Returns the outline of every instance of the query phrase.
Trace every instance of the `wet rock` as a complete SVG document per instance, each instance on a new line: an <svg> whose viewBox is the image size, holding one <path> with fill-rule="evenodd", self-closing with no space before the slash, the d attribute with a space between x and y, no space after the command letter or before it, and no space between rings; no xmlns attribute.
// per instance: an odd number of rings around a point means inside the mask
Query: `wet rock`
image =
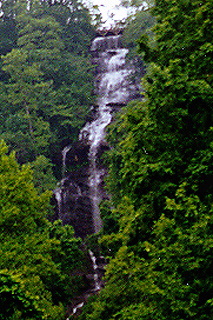
<svg viewBox="0 0 213 320"><path fill-rule="evenodd" d="M55 192L56 198L58 202L58 217L62 220L64 224L72 224L75 230L76 235L84 238L89 234L100 231L102 224L100 216L99 204L102 199L107 199L108 197L104 188L104 178L108 171L104 166L103 155L109 148L108 144L105 138L106 132L106 128L113 119L114 114L124 106L134 97L138 95L138 87L131 78L134 72L134 66L126 60L128 49L122 47L120 35L112 33L108 29L107 36L98 36L92 43L91 50L93 58L93 62L96 66L95 91L98 97L97 104L93 107L85 125L82 129L79 136L79 141L65 147L63 151L63 178L60 186Z"/></svg>

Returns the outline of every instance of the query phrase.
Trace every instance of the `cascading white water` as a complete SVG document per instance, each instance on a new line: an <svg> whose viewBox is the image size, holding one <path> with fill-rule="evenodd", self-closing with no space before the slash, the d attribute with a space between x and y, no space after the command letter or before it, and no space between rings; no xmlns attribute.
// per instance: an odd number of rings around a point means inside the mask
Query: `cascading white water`
<svg viewBox="0 0 213 320"><path fill-rule="evenodd" d="M105 129L112 120L114 112L126 104L134 98L138 98L139 88L137 80L132 76L135 71L133 62L129 63L125 62L128 49L123 48L121 44L120 35L116 36L98 37L93 41L91 49L94 65L96 66L95 91L97 98L97 105L92 108L91 116L92 118L83 128L80 133L78 141L65 147L62 151L62 179L59 187L54 192L57 205L56 214L57 218L61 219L64 224L70 224L74 227L75 235L84 238L89 234L96 233L100 231L102 224L100 217L99 205L101 200L108 197L103 187L103 179L106 174L106 168L102 165L100 156L108 147L105 138Z"/></svg>
<svg viewBox="0 0 213 320"><path fill-rule="evenodd" d="M96 79L97 83L98 107L96 119L94 121L87 123L80 133L80 140L87 139L90 145L89 155L88 156L90 164L89 172L90 170L89 180L90 194L93 210L94 231L97 232L101 229L101 223L99 205L101 198L100 184L105 171L99 168L97 161L97 157L98 151L105 138L105 129L112 119L112 106L116 104L125 104L128 100L130 94L130 90L128 90L129 85L129 81L128 79L133 69L127 67L125 59L129 49L125 49L120 46L120 36L119 36L99 37L94 40L92 46L91 51L98 52L98 56L95 60L98 66L99 71Z"/></svg>
<svg viewBox="0 0 213 320"><path fill-rule="evenodd" d="M94 254L90 249L89 251L90 259L91 259L93 267L94 274L93 279L94 277L94 292L99 291L101 289L99 276L98 273L98 267L97 263L96 259L97 260Z"/></svg>
<svg viewBox="0 0 213 320"><path fill-rule="evenodd" d="M65 147L64 148L62 151L62 177L63 179L66 171L66 158L67 154L71 148L71 145L69 145Z"/></svg>
<svg viewBox="0 0 213 320"><path fill-rule="evenodd" d="M71 217L78 217L74 220L74 228L79 229L76 234L84 237L91 233L99 231L102 225L100 217L99 205L104 193L101 184L106 171L101 164L100 158L101 148L105 148L105 129L112 120L113 114L118 108L127 104L127 102L138 96L139 85L132 84L129 76L134 72L133 66L126 63L126 57L128 50L121 47L120 36L109 36L107 37L99 37L94 40L91 49L97 70L96 85L97 103L98 107L93 107L93 121L88 122L81 131L79 137L80 146L84 146L86 151L78 153L77 159L81 159L85 153L86 161L88 154L89 166L89 179L88 176L88 166L84 167L84 170L77 171L70 176L66 173L61 185L63 188L63 193L60 187L55 192L55 196L59 203L59 216L63 218L64 212L69 212ZM106 262L104 258L99 256L96 258L93 252L89 250L89 256L91 263L91 273L88 278L92 280L92 284L88 290L76 300L72 307L71 316L77 317L82 307L86 302L89 296L100 291L104 284L101 278L104 273L104 269ZM69 146L64 148L62 155L64 173L66 166L66 157L70 159L72 156L75 161L75 153ZM80 202L80 207L77 206L78 210L75 210L75 201L71 200L72 208L69 204L71 192L74 198ZM88 229L88 224L93 224L92 228ZM80 179L80 174L83 174L83 180ZM89 212L85 214L85 207ZM91 221L91 209L93 221ZM71 319L68 316L67 320Z"/></svg>

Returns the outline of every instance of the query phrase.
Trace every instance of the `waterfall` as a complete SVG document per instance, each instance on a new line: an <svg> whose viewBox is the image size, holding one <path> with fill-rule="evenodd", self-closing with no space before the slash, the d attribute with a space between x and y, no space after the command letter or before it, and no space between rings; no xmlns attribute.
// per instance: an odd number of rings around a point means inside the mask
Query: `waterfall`
<svg viewBox="0 0 213 320"><path fill-rule="evenodd" d="M93 267L94 273L94 277L93 275L94 281L94 290L95 292L100 290L101 289L99 276L98 273L98 269L97 260L94 254L90 249L89 251L90 259L91 259Z"/></svg>
<svg viewBox="0 0 213 320"><path fill-rule="evenodd" d="M105 129L112 119L112 115L115 105L125 105L129 99L131 94L129 78L133 70L127 64L125 59L129 49L121 48L120 37L119 35L117 36L99 37L94 40L91 49L95 57L93 62L97 65L96 88L98 99L97 101L98 107L96 111L96 118L91 122L87 123L80 133L79 140L87 139L90 146L88 157L90 163L89 172L89 179L90 195L92 204L92 208L94 227L94 231L97 232L101 229L101 223L99 205L102 198L101 182L105 173L104 169L100 167L97 160L100 147L105 143Z"/></svg>
<svg viewBox="0 0 213 320"><path fill-rule="evenodd" d="M136 97L138 98L139 86L131 82L131 75L135 72L133 64L127 63L126 56L129 50L122 47L120 34L115 36L98 37L94 39L91 47L91 51L93 58L93 62L96 67L95 88L95 93L97 97L97 106L92 107L92 120L87 122L80 132L79 136L79 140L74 146L70 145L64 148L62 152L63 172L63 178L61 184L61 188L55 189L55 196L58 203L58 216L65 223L69 223L73 225L77 236L85 237L86 235L99 232L102 226L99 208L100 201L107 196L103 187L103 178L106 174L106 169L103 165L100 156L108 147L105 138L106 128L112 120L115 112L129 101ZM69 173L69 167L67 163L74 167L78 164L75 171Z"/></svg>
<svg viewBox="0 0 213 320"><path fill-rule="evenodd" d="M93 41L91 49L94 65L96 66L95 89L95 93L97 97L97 105L92 107L91 111L92 115L91 120L87 122L80 132L78 142L63 149L62 154L63 170L63 178L61 182L61 187L55 190L55 196L59 205L58 211L58 216L65 223L69 223L73 225L77 236L85 237L89 234L99 232L102 226L100 215L99 205L101 200L107 197L103 187L103 179L107 172L106 168L102 165L101 155L108 147L105 140L106 128L113 119L114 113L134 98L138 98L139 94L139 85L132 83L131 78L135 70L132 64L126 62L126 56L128 53L128 49L122 47L121 42L120 35L116 36L98 37ZM98 293L104 284L101 278L104 273L104 269L106 262L104 258L99 256L97 258L90 249L87 254L91 264L91 270L88 279L92 280L90 288L74 301L70 315L77 317L90 295ZM77 162L76 171L69 172L69 166L74 166Z"/></svg>
<svg viewBox="0 0 213 320"><path fill-rule="evenodd" d="M68 152L70 151L71 147L70 145L66 146L62 151L62 177L63 179L66 172L66 157Z"/></svg>

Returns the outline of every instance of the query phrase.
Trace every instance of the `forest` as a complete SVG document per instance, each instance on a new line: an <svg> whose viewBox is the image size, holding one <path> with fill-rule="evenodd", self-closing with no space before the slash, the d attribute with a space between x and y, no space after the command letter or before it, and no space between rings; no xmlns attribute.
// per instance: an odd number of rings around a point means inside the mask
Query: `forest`
<svg viewBox="0 0 213 320"><path fill-rule="evenodd" d="M75 237L72 226L63 226L60 221L50 222L48 218L54 213L51 204L52 192L61 177L61 151L64 145L75 140L93 101L93 68L90 57L89 48L96 31L92 24L88 9L77 1L54 2L34 1L28 3L24 0L16 1L2 1L0 25L0 77L1 81L0 108L0 222L1 228L0 243L0 320L29 319L65 319L66 306L83 284L78 275L70 276L76 269L80 269L86 264L85 255L81 249L81 240Z"/></svg>
<svg viewBox="0 0 213 320"><path fill-rule="evenodd" d="M111 199L102 202L100 206L103 225L101 232L89 241L97 241L101 252L108 260L104 279L105 287L97 294L89 298L77 319L85 320L213 320L213 182L212 178L213 170L213 60L213 2L209 0L156 0L144 9L139 1L122 1L123 5L140 5L133 15L127 19L122 37L124 43L130 50L130 55L137 55L138 60L146 64L146 74L142 79L143 99L132 101L118 112L114 121L108 128L107 138L110 148L104 155L104 161L108 169L106 187ZM95 99L93 84L94 77L89 48L96 35L96 27L89 11L80 1L49 2L36 0L27 4L25 0L4 0L1 5L0 32L0 79L1 83L0 108L0 227L0 320L36 319L61 320L66 318L67 303L82 289L83 283L74 270L83 270L87 263L81 239L75 237L73 227L69 225L63 226L60 220L52 222L48 217L54 212L51 203L52 191L61 177L60 152L64 146L75 141Z"/></svg>

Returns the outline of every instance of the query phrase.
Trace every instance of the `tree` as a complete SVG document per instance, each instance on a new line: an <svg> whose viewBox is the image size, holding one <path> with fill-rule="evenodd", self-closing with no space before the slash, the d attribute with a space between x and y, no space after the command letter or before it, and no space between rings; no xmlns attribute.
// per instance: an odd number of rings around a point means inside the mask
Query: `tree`
<svg viewBox="0 0 213 320"><path fill-rule="evenodd" d="M125 45L130 49L135 51L133 51L136 55L137 51L137 46L138 46L137 42L143 33L144 34L151 33L150 29L153 27L155 20L153 16L152 14L151 16L150 10L140 10L129 19L122 35L122 40L124 41L124 45Z"/></svg>
<svg viewBox="0 0 213 320"><path fill-rule="evenodd" d="M30 147L31 151L27 153L35 157L48 147L49 141L51 135L49 125L39 114L43 108L47 106L48 97L52 91L51 82L44 79L45 67L44 61L52 59L53 60L57 58L63 45L59 35L59 24L50 17L45 17L36 18L25 8L21 9L20 4L18 7L19 15L15 18L19 26L19 37L17 42L18 48L14 49L3 58L3 71L10 75L10 81L7 87L8 102L13 105L13 112L18 113L18 117L26 128L22 132L30 142ZM35 7L30 10L36 11L38 3L34 2ZM33 161L33 158L28 159Z"/></svg>
<svg viewBox="0 0 213 320"><path fill-rule="evenodd" d="M212 75L213 64L211 58L213 47L207 30L212 30L213 5L211 1L178 1L156 0L153 12L156 18L156 24L153 29L155 42L149 43L147 35L142 35L139 44L144 58L149 64L148 72L143 82L145 89L145 101L132 103L124 109L111 129L109 138L113 147L109 152L109 170L108 187L113 197L108 210L120 230L105 230L105 234L101 241L105 248L113 251L106 273L107 281L106 287L100 295L89 307L88 315L83 314L84 319L147 319L163 320L212 319L212 264L211 260L213 235L212 230L212 113L213 104Z"/></svg>
<svg viewBox="0 0 213 320"><path fill-rule="evenodd" d="M29 166L25 165L20 166L16 161L14 153L7 154L9 150L3 141L0 145L0 223L1 230L0 239L1 246L0 253L1 287L0 304L9 306L0 312L1 319L39 319L48 318L54 320L64 319L65 307L68 301L78 289L81 284L81 279L76 283L75 278L70 276L70 272L82 265L83 255L79 248L81 240L74 238L74 231L71 226L63 227L60 222L56 222L52 225L46 218L52 211L49 202L52 192L47 191L39 194L33 183L33 177L32 172Z"/></svg>
<svg viewBox="0 0 213 320"><path fill-rule="evenodd" d="M11 149L15 150L20 163L36 161L36 157L44 156L54 163L59 160L61 148L66 144L78 138L79 130L85 122L85 118L93 101L92 69L88 49L92 39L95 34L94 29L91 25L88 11L79 1L53 2L32 1L28 7L25 1L15 1L5 0L2 6L3 12L1 22L3 27L9 32L7 23L13 24L14 39L9 33L8 38L12 44L7 46L1 58L2 67L1 100L1 138L5 140ZM54 173L57 174L57 168L54 166ZM2 38L2 47L4 42Z"/></svg>
<svg viewBox="0 0 213 320"><path fill-rule="evenodd" d="M56 180L53 174L53 166L49 159L42 155L38 157L37 157L35 161L31 162L31 166L33 170L33 178L34 186L39 189L42 193L46 190L52 190L55 188L56 184Z"/></svg>
<svg viewBox="0 0 213 320"><path fill-rule="evenodd" d="M0 282L1 286L0 293L0 302L1 308L0 315L0 319L18 319L21 315L23 319L28 319L33 317L33 319L41 319L42 313L36 305L37 296L31 296L22 291L22 282L21 277L14 275L6 270L0 270ZM16 315L14 318L14 313Z"/></svg>

